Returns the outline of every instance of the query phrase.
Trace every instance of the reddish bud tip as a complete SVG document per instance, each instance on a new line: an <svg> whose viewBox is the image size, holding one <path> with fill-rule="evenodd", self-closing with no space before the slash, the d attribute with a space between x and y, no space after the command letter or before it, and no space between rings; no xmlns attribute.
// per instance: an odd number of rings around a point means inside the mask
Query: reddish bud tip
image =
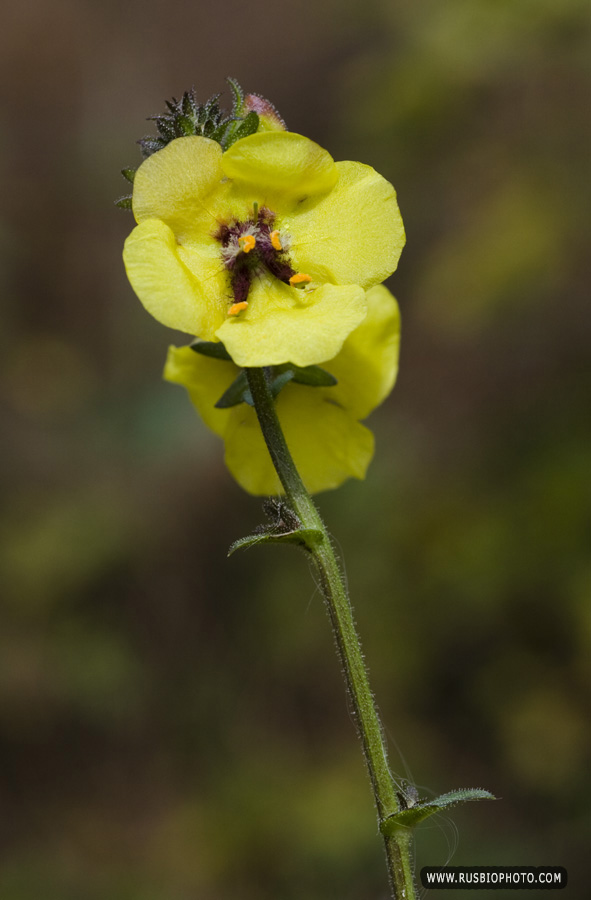
<svg viewBox="0 0 591 900"><path fill-rule="evenodd" d="M257 94L252 93L245 96L243 104L243 111L246 113L252 111L256 112L259 117L259 131L274 131L287 130L286 124L270 101Z"/></svg>

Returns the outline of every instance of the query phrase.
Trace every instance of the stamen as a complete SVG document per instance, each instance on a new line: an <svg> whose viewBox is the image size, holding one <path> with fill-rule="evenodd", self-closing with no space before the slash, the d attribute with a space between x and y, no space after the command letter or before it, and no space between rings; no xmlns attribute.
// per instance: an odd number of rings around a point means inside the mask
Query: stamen
<svg viewBox="0 0 591 900"><path fill-rule="evenodd" d="M228 313L229 316L237 316L241 312L248 307L248 301L241 301L236 303L235 303L229 308Z"/></svg>
<svg viewBox="0 0 591 900"><path fill-rule="evenodd" d="M253 201L253 222L256 226L258 224L259 210L259 204L256 200L254 203Z"/></svg>
<svg viewBox="0 0 591 900"><path fill-rule="evenodd" d="M290 277L289 282L291 286L301 288L312 281L312 277L310 275L303 273L296 273Z"/></svg>
<svg viewBox="0 0 591 900"><path fill-rule="evenodd" d="M241 250L245 253L249 253L255 247L256 241L255 236L248 234L242 236L238 238L238 243Z"/></svg>
<svg viewBox="0 0 591 900"><path fill-rule="evenodd" d="M277 230L273 230L275 231L270 232L270 237L271 243L274 249L278 251L284 250L280 238L280 232Z"/></svg>

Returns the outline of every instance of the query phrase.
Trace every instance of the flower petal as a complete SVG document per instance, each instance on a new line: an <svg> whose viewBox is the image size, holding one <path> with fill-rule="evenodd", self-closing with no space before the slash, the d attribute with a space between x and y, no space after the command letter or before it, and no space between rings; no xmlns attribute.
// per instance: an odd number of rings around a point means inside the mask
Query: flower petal
<svg viewBox="0 0 591 900"><path fill-rule="evenodd" d="M312 198L300 205L295 214L285 217L281 224L292 237L292 258L297 268L309 274L316 280L338 284L359 284L366 289L384 280L395 270L405 241L405 234L393 186L370 167L356 162L336 162L339 178L333 190L319 200Z"/></svg>
<svg viewBox="0 0 591 900"><path fill-rule="evenodd" d="M345 286L325 285L311 291L303 291L266 278L260 278L253 284L248 300L248 309L238 317L228 318L216 333L237 365L251 367L274 365L289 362L302 366L321 363L334 357L339 351L345 339L365 317L366 303L364 291L356 285Z"/></svg>
<svg viewBox="0 0 591 900"><path fill-rule="evenodd" d="M288 384L277 398L277 412L296 465L308 489L313 492L335 488L350 477L363 478L373 455L374 442L372 433L360 423L324 389ZM165 379L182 385L188 390L191 400L209 428L224 439L226 448L225 461L235 479L248 492L258 495L281 494L283 490L270 458L254 409L244 404L228 409L216 409L214 405L239 372L231 363L198 354L189 347L170 347L164 373Z"/></svg>
<svg viewBox="0 0 591 900"><path fill-rule="evenodd" d="M215 433L223 437L233 410L229 409L216 409L215 404L227 389L238 374L238 369L229 362L202 355L194 351L188 346L178 348L170 345L164 371L164 377L167 381L179 384L186 388L194 405L208 427Z"/></svg>
<svg viewBox="0 0 591 900"><path fill-rule="evenodd" d="M219 264L208 266L208 257L203 257L201 270L196 261L199 257L194 253L191 257L191 271L182 259L181 251L174 234L165 223L157 219L150 219L143 222L132 231L125 243L123 257L129 280L134 290L145 307L156 319L165 325L207 339L213 339L216 330L224 320L227 304L223 298L224 272L218 274Z"/></svg>
<svg viewBox="0 0 591 900"><path fill-rule="evenodd" d="M396 300L384 285L374 287L367 292L367 314L364 320L347 338L340 353L324 367L337 378L337 385L324 391L345 407L357 419L363 419L386 398L392 389L397 375L400 337L400 316Z"/></svg>
<svg viewBox="0 0 591 900"><path fill-rule="evenodd" d="M281 131L277 132L260 132L238 141L224 153L221 164L225 174L233 180L237 189L250 192L252 199L270 206L277 213L287 206L292 207L296 201L331 190L337 181L336 165L328 152L312 141L299 134Z"/></svg>
<svg viewBox="0 0 591 900"><path fill-rule="evenodd" d="M173 140L161 150L155 153L142 163L135 176L133 190L133 211L138 224L147 219L158 218L167 223L178 237L198 233L208 234L215 230L217 223L217 211L221 201L215 196L218 191L223 195L227 192L227 186L221 184L224 174L221 167L222 149L217 142L198 136L188 136Z"/></svg>
<svg viewBox="0 0 591 900"><path fill-rule="evenodd" d="M277 412L296 466L306 486L312 493L337 487L350 477L363 478L373 455L374 441L372 433L348 414L342 407L328 400L320 390L289 384L280 394L277 403ZM254 410L243 405L234 409L224 437L226 448L225 461L231 473L241 486L251 494L260 495L279 494L283 491L270 459Z"/></svg>

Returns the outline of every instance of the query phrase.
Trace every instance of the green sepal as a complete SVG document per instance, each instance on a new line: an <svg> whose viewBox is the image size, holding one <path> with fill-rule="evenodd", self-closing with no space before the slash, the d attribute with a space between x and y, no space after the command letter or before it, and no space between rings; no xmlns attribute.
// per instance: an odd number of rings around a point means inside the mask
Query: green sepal
<svg viewBox="0 0 591 900"><path fill-rule="evenodd" d="M298 384L313 387L328 387L336 385L338 381L332 374L318 366L312 365L305 367L300 367L291 363L287 363L273 367L273 378L270 386L273 397L276 398L285 385L292 381Z"/></svg>
<svg viewBox="0 0 591 900"><path fill-rule="evenodd" d="M145 159L162 149L167 145L167 141L160 137L146 136L138 141L143 158Z"/></svg>
<svg viewBox="0 0 591 900"><path fill-rule="evenodd" d="M293 373L291 370L287 369L282 371L274 377L270 385L271 394L275 399L279 394L280 392L289 381L293 379Z"/></svg>
<svg viewBox="0 0 591 900"><path fill-rule="evenodd" d="M220 107L219 102L220 94L216 94L203 104L199 104L194 89L184 92L180 100L174 98L165 102L167 112L148 118L155 123L158 133L154 136L147 135L138 141L144 160L161 150L174 140L184 136L202 136L218 142L224 151L237 141L259 131L260 122L259 115L254 109L248 109L241 86L234 78L227 78L232 93L233 105L230 113ZM135 173L133 169L125 169L122 175L132 182Z"/></svg>
<svg viewBox="0 0 591 900"><path fill-rule="evenodd" d="M218 101L221 95L219 92L211 97L200 107L198 105L198 121L206 127L213 128L213 125L218 123L223 116L223 113L219 105Z"/></svg>
<svg viewBox="0 0 591 900"><path fill-rule="evenodd" d="M259 125L259 116L255 111L251 111L240 121L229 126L228 130L222 142L223 149L226 150L234 143L241 139L249 136L257 132Z"/></svg>
<svg viewBox="0 0 591 900"><path fill-rule="evenodd" d="M221 341L208 341L197 339L190 346L192 350L203 355L225 361L232 361L231 357Z"/></svg>
<svg viewBox="0 0 591 900"><path fill-rule="evenodd" d="M240 549L247 549L253 546L268 543L290 543L298 545L309 550L313 550L323 539L323 535L321 531L317 529L305 529L299 528L293 531L281 532L265 531L259 534L254 534L237 540L233 542L228 551L228 556L230 556L236 551Z"/></svg>
<svg viewBox="0 0 591 900"><path fill-rule="evenodd" d="M192 119L187 115L179 113L177 117L177 122L178 126L182 131L185 136L190 136L194 134L194 124Z"/></svg>
<svg viewBox="0 0 591 900"><path fill-rule="evenodd" d="M229 85L233 95L233 104L232 115L235 117L242 115L244 102L244 93L238 81L231 77L227 77L226 80Z"/></svg>
<svg viewBox="0 0 591 900"><path fill-rule="evenodd" d="M290 363L288 365L293 374L293 381L296 383L314 387L328 387L336 385L339 381L330 372L316 365L312 365L305 367L300 367Z"/></svg>
<svg viewBox="0 0 591 900"><path fill-rule="evenodd" d="M464 802L479 800L493 800L497 798L491 793L482 789L459 789L439 796L430 802L419 802L411 806L385 818L380 825L380 830L384 836L390 836L400 829L406 829L414 827L433 814L440 812Z"/></svg>
<svg viewBox="0 0 591 900"><path fill-rule="evenodd" d="M161 136L167 143L182 135L182 133L177 124L177 120L174 118L166 116L154 116L149 118L154 121Z"/></svg>
<svg viewBox="0 0 591 900"><path fill-rule="evenodd" d="M253 407L254 403L248 384L246 373L242 370L238 376L215 404L215 408L222 409L230 408L244 402Z"/></svg>
<svg viewBox="0 0 591 900"><path fill-rule="evenodd" d="M121 197L114 202L116 206L121 209L127 209L132 210L132 195L127 195Z"/></svg>
<svg viewBox="0 0 591 900"><path fill-rule="evenodd" d="M297 366L292 363L284 363L284 365L273 367L273 379L271 383L271 392L275 398L291 380L296 384L303 384L307 387L332 387L338 383L337 379L329 372L319 366Z"/></svg>
<svg viewBox="0 0 591 900"><path fill-rule="evenodd" d="M337 385L337 379L330 373L318 366L299 367L290 363L272 367L273 376L270 385L271 393L275 399L289 381L307 386L322 387ZM221 409L229 408L244 402L254 406L248 383L246 373L242 371L214 406ZM231 357L221 342L211 342L198 339L190 345L192 350L203 355L226 361L231 361Z"/></svg>
<svg viewBox="0 0 591 900"><path fill-rule="evenodd" d="M137 170L134 168L128 167L121 170L121 174L128 182L133 184L135 176Z"/></svg>

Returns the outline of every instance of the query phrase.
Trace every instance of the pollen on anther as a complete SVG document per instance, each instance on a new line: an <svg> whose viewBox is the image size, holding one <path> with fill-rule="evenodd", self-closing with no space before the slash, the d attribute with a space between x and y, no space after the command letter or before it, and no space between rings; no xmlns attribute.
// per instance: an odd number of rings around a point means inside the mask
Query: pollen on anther
<svg viewBox="0 0 591 900"><path fill-rule="evenodd" d="M254 236L250 234L239 236L238 241L240 248L244 253L248 253L254 248L256 244L256 240Z"/></svg>
<svg viewBox="0 0 591 900"><path fill-rule="evenodd" d="M296 287L303 287L312 281L312 279L310 275L303 273L296 273L290 277L289 282L291 286Z"/></svg>
<svg viewBox="0 0 591 900"><path fill-rule="evenodd" d="M235 303L229 308L228 313L229 316L237 316L241 312L248 307L248 301L241 301L236 303Z"/></svg>
<svg viewBox="0 0 591 900"><path fill-rule="evenodd" d="M277 230L273 230L269 235L272 245L275 250L279 251L283 250L283 248L280 237L280 232Z"/></svg>

